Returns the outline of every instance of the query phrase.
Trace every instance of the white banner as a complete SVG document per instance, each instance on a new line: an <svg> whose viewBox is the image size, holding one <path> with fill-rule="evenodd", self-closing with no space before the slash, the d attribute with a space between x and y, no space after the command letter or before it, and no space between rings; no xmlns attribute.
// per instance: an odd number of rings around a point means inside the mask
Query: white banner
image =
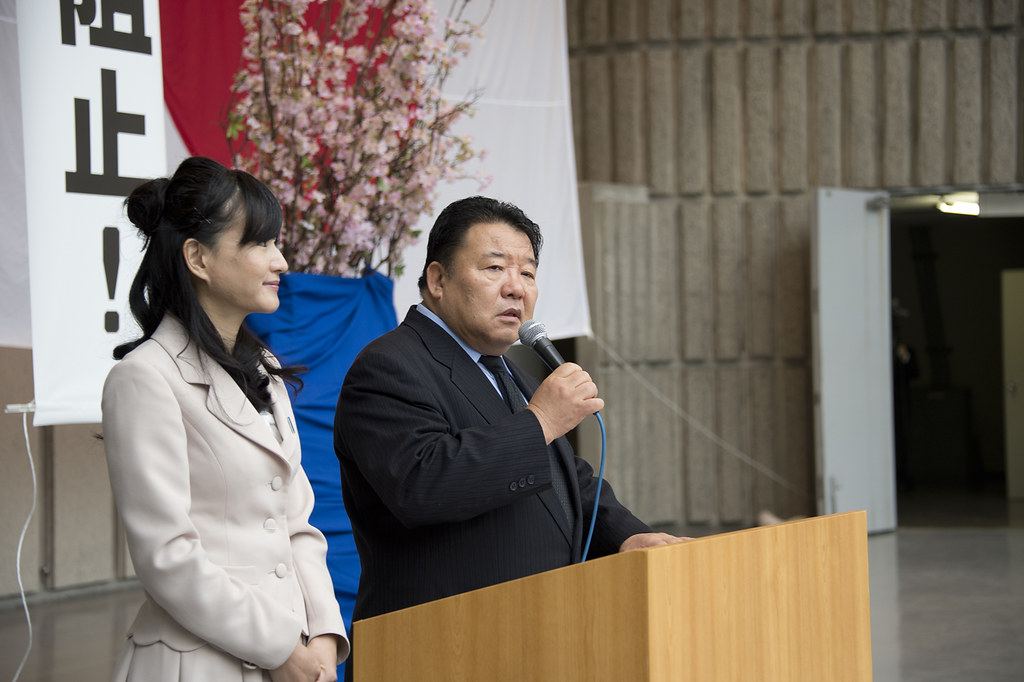
<svg viewBox="0 0 1024 682"><path fill-rule="evenodd" d="M141 243L123 214L122 199L144 179L166 174L165 138L158 0L17 0L17 15L25 168L36 425L100 422L100 396L104 377L113 363L111 352L116 344L138 333L127 311L127 293L141 257Z"/></svg>
<svg viewBox="0 0 1024 682"><path fill-rule="evenodd" d="M583 264L571 114L565 4L548 0L503 1L471 3L466 16L480 22L490 7L490 14L483 25L485 41L475 41L467 59L453 70L445 87L446 95L460 101L477 87L484 90L473 117L458 122L456 132L473 136L475 149L486 149L486 158L470 170L479 168L493 177L493 183L481 192L474 181L466 180L442 186L432 216L424 216L417 227L423 235L418 244L406 250L404 275L396 280L395 301L399 320L403 319L409 306L421 300L416 284L426 254L426 236L437 214L451 202L477 193L514 203L539 225L545 240L538 270L539 297L534 316L545 324L552 339L592 334ZM449 5L437 2L437 11L443 13Z"/></svg>

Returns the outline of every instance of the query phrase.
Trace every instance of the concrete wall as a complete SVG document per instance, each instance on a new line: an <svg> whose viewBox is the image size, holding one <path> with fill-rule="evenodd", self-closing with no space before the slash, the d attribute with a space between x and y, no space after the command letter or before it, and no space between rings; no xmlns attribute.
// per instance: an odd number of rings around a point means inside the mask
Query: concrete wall
<svg viewBox="0 0 1024 682"><path fill-rule="evenodd" d="M624 366L591 341L578 344L608 401L609 476L621 497L649 521L715 525L750 524L762 508L784 516L814 512L813 411L809 281L810 201L815 187L882 188L898 193L953 188L1017 187L1021 180L1021 8L1018 0L567 0L576 155L595 333L625 362ZM759 466L775 472L785 484L762 474Z"/></svg>
<svg viewBox="0 0 1024 682"><path fill-rule="evenodd" d="M98 424L33 427L29 414L29 439L36 475L36 507L23 545L20 565L22 582L26 591L56 590L109 581L128 574L124 566L102 443L96 436L101 429ZM0 543L4 559L0 564L0 596L17 595L18 587L15 559L19 536L32 505L33 487L21 414L2 414L0 419ZM3 405L27 403L32 399L32 359L30 350L0 348L0 401Z"/></svg>

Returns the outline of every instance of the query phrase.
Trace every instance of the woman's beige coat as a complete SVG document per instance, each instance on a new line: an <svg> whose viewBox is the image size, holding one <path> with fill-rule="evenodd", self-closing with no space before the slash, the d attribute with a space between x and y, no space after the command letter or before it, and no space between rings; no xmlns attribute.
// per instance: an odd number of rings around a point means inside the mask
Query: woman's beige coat
<svg viewBox="0 0 1024 682"><path fill-rule="evenodd" d="M147 597L128 633L129 639L115 679L146 680L261 678L258 668L271 669L284 663L302 636L340 634L339 662L349 653L344 626L327 568L325 537L308 522L315 498L300 464L300 449L288 393L280 381L272 379L273 411L282 436L281 443L224 369L189 344L183 325L168 315L152 336L113 367L103 391L103 431L114 498L125 526L131 558Z"/></svg>

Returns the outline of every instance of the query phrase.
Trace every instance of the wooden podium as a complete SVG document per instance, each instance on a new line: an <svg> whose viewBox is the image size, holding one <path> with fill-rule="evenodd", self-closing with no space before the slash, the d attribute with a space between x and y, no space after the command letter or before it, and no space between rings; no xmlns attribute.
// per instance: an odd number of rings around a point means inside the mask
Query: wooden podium
<svg viewBox="0 0 1024 682"><path fill-rule="evenodd" d="M872 680L869 605L866 512L858 511L715 535L680 544L623 553L489 587L353 623L358 652L353 675L356 682L399 681L585 681L629 682L644 681L830 682Z"/></svg>

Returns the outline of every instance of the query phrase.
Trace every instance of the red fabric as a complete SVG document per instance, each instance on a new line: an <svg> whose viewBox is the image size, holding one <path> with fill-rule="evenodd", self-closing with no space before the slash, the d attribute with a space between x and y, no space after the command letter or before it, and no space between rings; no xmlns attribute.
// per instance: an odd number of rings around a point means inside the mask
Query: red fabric
<svg viewBox="0 0 1024 682"><path fill-rule="evenodd" d="M241 64L242 45L245 35L239 16L243 0L160 0L160 12L164 89L164 98L172 119L190 154L210 157L229 167L233 165L224 127L233 79ZM352 43L359 44L381 29L382 15L380 9L373 9L369 20ZM305 21L307 26L317 25L323 8L313 4L307 11ZM353 70L346 85L351 86L355 76ZM335 5L335 14L340 10L340 5Z"/></svg>
<svg viewBox="0 0 1024 682"><path fill-rule="evenodd" d="M232 165L222 121L226 120L226 108L234 75L239 68L244 34L239 17L241 0L160 0L160 13L165 104L190 154L211 157L228 166Z"/></svg>

